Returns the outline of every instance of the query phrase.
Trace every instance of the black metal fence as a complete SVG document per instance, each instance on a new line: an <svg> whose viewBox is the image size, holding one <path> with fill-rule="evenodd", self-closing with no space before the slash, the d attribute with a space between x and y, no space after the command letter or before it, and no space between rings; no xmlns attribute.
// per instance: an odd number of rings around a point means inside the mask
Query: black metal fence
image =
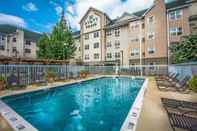
<svg viewBox="0 0 197 131"><path fill-rule="evenodd" d="M72 65L66 64L64 65L0 65L0 76L4 76L11 85L27 85L31 84L38 83L46 82L46 72L50 70L54 71L56 75L56 79L67 79L75 77L79 77L79 74L81 70L86 70L91 74L102 74L109 75L114 74L119 75L117 74L128 75L143 75L148 76L153 75L151 76L158 75L165 75L169 73L167 72L177 72L181 74L180 76L184 76L185 74L189 75L193 75L197 74L197 65L186 65L182 66L174 65L166 66L168 65L146 65L140 66L142 65L130 66L86 66Z"/></svg>

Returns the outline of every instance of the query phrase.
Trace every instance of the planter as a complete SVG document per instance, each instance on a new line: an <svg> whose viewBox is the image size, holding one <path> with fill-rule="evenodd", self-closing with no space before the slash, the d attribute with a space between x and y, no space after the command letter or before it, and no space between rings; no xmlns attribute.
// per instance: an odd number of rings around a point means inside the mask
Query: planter
<svg viewBox="0 0 197 131"><path fill-rule="evenodd" d="M86 78L87 77L87 73L80 73L80 78Z"/></svg>
<svg viewBox="0 0 197 131"><path fill-rule="evenodd" d="M48 82L50 83L54 82L54 77L48 77Z"/></svg>

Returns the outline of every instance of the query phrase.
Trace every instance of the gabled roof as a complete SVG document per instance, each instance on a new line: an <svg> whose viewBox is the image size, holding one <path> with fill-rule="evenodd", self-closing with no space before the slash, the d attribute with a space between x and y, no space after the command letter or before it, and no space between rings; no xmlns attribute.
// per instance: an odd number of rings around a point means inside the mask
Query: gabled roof
<svg viewBox="0 0 197 131"><path fill-rule="evenodd" d="M91 7L90 7L82 18L81 17L80 24L87 15L90 11L95 11L105 15L109 20L111 20L109 16L105 13L95 8Z"/></svg>
<svg viewBox="0 0 197 131"><path fill-rule="evenodd" d="M0 32L6 34L10 34L15 33L17 29L20 29L24 31L24 38L30 40L37 41L42 35L39 33L33 32L26 29L16 27L16 26L4 24L0 24Z"/></svg>

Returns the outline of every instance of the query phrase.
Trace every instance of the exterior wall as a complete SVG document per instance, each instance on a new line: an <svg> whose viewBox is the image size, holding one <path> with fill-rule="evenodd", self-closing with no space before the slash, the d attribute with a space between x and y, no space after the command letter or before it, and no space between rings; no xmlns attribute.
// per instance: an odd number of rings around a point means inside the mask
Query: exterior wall
<svg viewBox="0 0 197 131"><path fill-rule="evenodd" d="M142 52L141 56L143 59L143 53L145 49L144 48L145 44L143 40L142 39L144 38L145 32L143 26L142 28L144 21L145 20L139 20L131 22L130 21L128 29L129 31L128 48L128 55L127 53L130 62L129 63L130 65L134 64L136 65L140 64L140 43L141 45L141 52ZM135 55L133 55L133 50L135 50L138 49L139 51L139 53Z"/></svg>
<svg viewBox="0 0 197 131"><path fill-rule="evenodd" d="M37 48L36 46L36 42L32 41L33 40L28 40L24 39L24 32L22 30L18 30L18 28L15 33L6 35L3 37L5 38L4 43L4 48L5 46L4 50L0 50L0 55L7 57L28 58L36 58L36 52ZM26 44L26 41L30 41L30 43L28 44ZM29 51L26 51L27 50Z"/></svg>
<svg viewBox="0 0 197 131"><path fill-rule="evenodd" d="M192 2L192 6L186 5L180 7L172 8L167 10L166 3L165 5L164 0L155 0L153 5L145 14L140 17L132 16L128 14L122 15L119 19L114 22L116 23L105 27L106 24L110 22L108 18L104 13L91 9L89 11L81 22L81 32L80 36L83 61L88 62L113 61L118 60L121 64L126 65L141 64L139 63L146 64L168 64L169 60L168 59L170 55L169 48L170 44L179 42L182 36L190 34L189 16L196 15L195 10L196 12L197 2L193 3ZM84 23L90 15L95 15L98 21L98 25L90 29L85 29ZM182 14L180 18L175 20L170 19L169 14L177 9L181 10ZM172 36L170 33L171 29L177 27L182 27L182 35ZM99 30L99 38L93 38L93 33ZM98 49L94 49L92 45L96 42L100 42ZM99 53L100 57L96 61L94 58L94 53ZM119 29L120 33L120 36L115 36L115 31ZM120 47L118 48L114 46L116 42L120 42ZM90 58L89 60L85 60L84 57L88 53ZM89 33L89 39L85 41L85 35ZM90 45L89 46L89 50L84 49L86 44ZM117 53L121 54L117 57L115 57L116 52ZM112 43L110 47L108 47L108 43ZM107 35L110 30L111 35ZM150 49L153 49L152 53L151 53ZM109 54L112 54L110 59ZM142 60L140 61L140 57L141 56ZM137 50L138 53L134 52ZM133 26L137 25L137 27Z"/></svg>
<svg viewBox="0 0 197 131"><path fill-rule="evenodd" d="M106 54L105 56L107 61L118 61L121 63L119 64L128 65L128 54L127 56L128 52L128 26L126 26L128 25L117 28L110 29L106 30L106 34L105 32L106 35L107 31L111 31L111 35L110 36L106 36L106 43L105 41L106 47ZM119 30L119 36L116 36L115 34L115 30ZM112 54L112 58L107 58L107 54L110 53ZM107 47L108 42L109 43L111 43L111 47ZM121 46L116 46L116 43L119 43L120 45ZM118 52L119 56L115 55L116 54L117 54Z"/></svg>
<svg viewBox="0 0 197 131"><path fill-rule="evenodd" d="M81 58L81 52L80 41L80 37L76 37L75 39L74 37L74 42L76 46L76 50L75 53L74 58L78 60L81 60L82 56Z"/></svg>
<svg viewBox="0 0 197 131"><path fill-rule="evenodd" d="M106 16L102 13L93 9L91 9L87 12L89 13L84 17L83 21L81 21L81 35L80 33L81 39L81 43L83 52L82 54L84 63L85 62L95 62L104 61L105 59L105 50L104 46L105 36L104 27L108 21L107 22ZM96 25L88 28L85 28L89 25L91 25L92 24L88 24L91 20L91 16L94 20L93 21L93 26L95 22ZM94 45L95 43L99 43L99 47L98 48L94 48ZM95 33L98 32L99 37L94 38L94 33ZM99 54L99 58L94 58L94 56L95 54ZM86 44L87 45L89 45L89 49L85 49ZM89 55L89 59L85 59L86 54L87 55ZM89 38L87 39L85 38L88 34Z"/></svg>
<svg viewBox="0 0 197 131"><path fill-rule="evenodd" d="M192 3L192 4L189 8L190 23L190 32L193 34L197 34L197 2L196 2Z"/></svg>
<svg viewBox="0 0 197 131"><path fill-rule="evenodd" d="M149 59L152 58L152 59L159 58L165 58L167 59L167 54L168 49L167 42L167 26L166 9L165 4L163 0L157 0L156 2L155 0L155 5L145 16L145 58ZM155 53L150 54L148 50L148 49L152 48L155 48ZM152 33L154 34L154 38L152 39L149 38L150 33ZM154 18L153 19L153 22L149 22L150 17ZM156 62L155 64L160 64L160 62ZM166 62L167 65L167 60Z"/></svg>
<svg viewBox="0 0 197 131"><path fill-rule="evenodd" d="M169 35L169 42L171 43L175 43L179 42L182 36L188 35L190 34L189 19L189 12L188 8L185 8L181 9L176 9L179 10L180 10L182 14L180 18L175 20L171 20L170 18L170 14L171 12L177 10L175 9L176 10L172 10L168 11L168 15L169 29L168 27L169 33L168 31ZM181 27L182 29L182 33L183 34L179 35L174 36L170 35L170 29L174 28L176 27Z"/></svg>

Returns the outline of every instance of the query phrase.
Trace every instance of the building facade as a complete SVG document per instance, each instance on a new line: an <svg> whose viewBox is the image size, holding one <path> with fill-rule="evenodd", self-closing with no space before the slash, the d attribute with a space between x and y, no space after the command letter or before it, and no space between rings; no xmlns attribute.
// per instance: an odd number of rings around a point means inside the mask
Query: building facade
<svg viewBox="0 0 197 131"><path fill-rule="evenodd" d="M21 29L18 29L14 27L9 26L8 29L7 26L9 25L2 25L6 28L6 32L2 31L0 33L0 56L3 57L7 57L24 58L28 58L35 59L36 57L36 51L37 49L36 42L40 36L41 35L33 32L25 31ZM9 29L13 30L8 33L7 31L11 30Z"/></svg>
<svg viewBox="0 0 197 131"><path fill-rule="evenodd" d="M153 4L150 8L140 11L131 14L126 12L116 19L112 20L107 14L96 9L91 7L86 13L80 22L80 35L74 39L80 43L80 52L77 53L80 54L81 58L84 63L94 64L98 64L104 62L115 61L122 65L138 65L142 64L149 65L162 64L166 64L170 63L170 55L169 47L173 44L178 44L180 41L182 36L188 35L193 32L195 32L191 26L191 19L197 15L191 10L195 10L196 1L190 0L176 0L169 3L165 3L164 0L155 0Z"/></svg>

